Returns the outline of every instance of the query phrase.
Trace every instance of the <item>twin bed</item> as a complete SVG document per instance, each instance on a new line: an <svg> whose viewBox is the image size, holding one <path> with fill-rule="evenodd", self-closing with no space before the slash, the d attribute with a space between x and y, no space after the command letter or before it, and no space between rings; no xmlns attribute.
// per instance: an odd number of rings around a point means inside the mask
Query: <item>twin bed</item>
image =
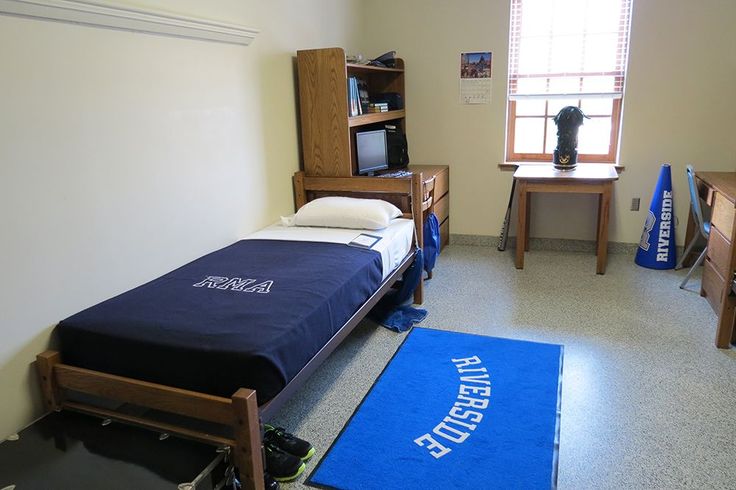
<svg viewBox="0 0 736 490"><path fill-rule="evenodd" d="M81 312L61 322L57 329L61 352L47 351L36 358L45 403L49 410L70 409L172 433L230 448L231 456L245 488L263 487L263 464L261 448L261 420L267 420L341 342L414 261L414 243L422 243L422 212L432 206L431 186L423 187L421 173L406 179L367 179L360 186L369 188L374 197L405 196L410 204L409 211L382 230L338 229L274 225L194 261L159 278ZM299 172L293 178L298 209L316 195L351 193L355 178L310 178ZM362 232L381 237L371 249L347 244ZM111 405L81 401L76 392L115 403ZM422 303L422 284L415 290L415 302ZM155 415L161 413L172 414L183 423Z"/></svg>

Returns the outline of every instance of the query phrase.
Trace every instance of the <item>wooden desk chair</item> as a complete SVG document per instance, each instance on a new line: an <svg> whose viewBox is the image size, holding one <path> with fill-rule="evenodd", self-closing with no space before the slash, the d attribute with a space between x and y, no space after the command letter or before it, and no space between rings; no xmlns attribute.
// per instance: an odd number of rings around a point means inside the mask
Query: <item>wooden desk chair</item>
<svg viewBox="0 0 736 490"><path fill-rule="evenodd" d="M687 165L686 172L687 172L688 184L691 201L691 211L699 233L695 234L688 245L675 268L681 269L685 260L688 256L697 242L700 235L706 239L706 246L688 272L679 287L683 289L697 267L701 265L706 255L707 249L707 242L710 232L710 223L704 220L700 203L700 197L695 179L695 172L692 165Z"/></svg>

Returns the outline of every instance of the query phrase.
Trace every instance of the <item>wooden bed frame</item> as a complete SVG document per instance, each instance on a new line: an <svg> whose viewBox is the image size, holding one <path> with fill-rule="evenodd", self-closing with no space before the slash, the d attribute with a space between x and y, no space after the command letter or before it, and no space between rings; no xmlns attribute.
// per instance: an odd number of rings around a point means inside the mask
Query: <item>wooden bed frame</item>
<svg viewBox="0 0 736 490"><path fill-rule="evenodd" d="M230 448L231 462L237 467L243 489L264 489L264 466L262 442L262 420L271 418L359 323L383 295L387 293L414 260L413 250L371 296L284 388L280 393L267 403L258 407L255 390L242 387L229 398L221 397L138 380L63 364L60 353L56 351L47 351L38 355L36 363L45 406L48 411L67 409L177 435L207 443ZM417 243L422 244L422 213L433 206L433 182L423 183L421 174L414 174L411 178L391 179L365 177L356 187L355 177L349 178L306 177L303 172L297 172L293 179L297 209L304 205L313 192L344 194L356 192L380 195L401 195L410 197L411 209L405 212L405 216L414 218L417 233L415 239ZM218 430L191 429L187 424L172 423L68 399L66 394L71 391L115 402L122 406L131 405L168 413L225 428L232 436L222 436ZM421 280L414 297L416 304L423 302L423 285Z"/></svg>

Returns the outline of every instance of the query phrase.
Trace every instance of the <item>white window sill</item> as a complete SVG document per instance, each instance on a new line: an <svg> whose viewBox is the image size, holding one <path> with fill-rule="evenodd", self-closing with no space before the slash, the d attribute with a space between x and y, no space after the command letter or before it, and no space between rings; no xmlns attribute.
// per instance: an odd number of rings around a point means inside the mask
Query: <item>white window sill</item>
<svg viewBox="0 0 736 490"><path fill-rule="evenodd" d="M498 164L499 169L503 171L515 171L519 166L534 165L543 165L547 164L551 165L552 161L548 162L534 161L536 162L502 162ZM615 168L619 174L623 172L626 167L622 165L618 164L613 164ZM604 163L584 162L579 162L578 165L599 165ZM605 163L606 165L612 165L609 163Z"/></svg>

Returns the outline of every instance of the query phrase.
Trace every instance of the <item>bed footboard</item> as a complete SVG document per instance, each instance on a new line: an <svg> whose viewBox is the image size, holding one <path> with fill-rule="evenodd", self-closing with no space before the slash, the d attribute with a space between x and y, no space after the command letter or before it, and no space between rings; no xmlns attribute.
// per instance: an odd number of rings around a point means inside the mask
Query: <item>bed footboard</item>
<svg viewBox="0 0 736 490"><path fill-rule="evenodd" d="M238 469L243 489L264 489L264 477L261 426L255 390L240 388L230 399L104 373L63 364L59 352L47 351L37 356L37 364L44 404L48 410L69 409L105 418L109 418L155 430L176 434L183 437L219 446L230 447L231 460ZM232 428L232 438L124 413L66 399L66 391L79 392L105 399L161 411Z"/></svg>

